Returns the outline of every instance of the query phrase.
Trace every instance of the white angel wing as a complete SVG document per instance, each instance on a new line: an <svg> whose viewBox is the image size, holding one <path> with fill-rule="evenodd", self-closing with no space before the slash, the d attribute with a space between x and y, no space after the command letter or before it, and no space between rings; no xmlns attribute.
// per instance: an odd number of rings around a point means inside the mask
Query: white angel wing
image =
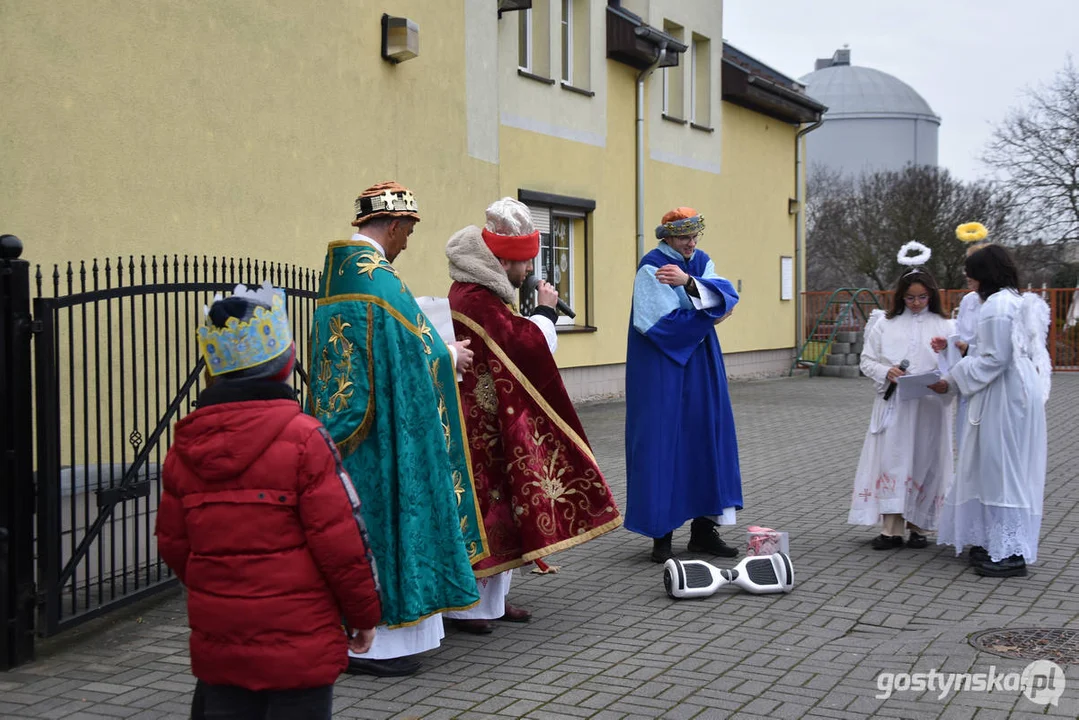
<svg viewBox="0 0 1079 720"><path fill-rule="evenodd" d="M1032 359L1041 382L1043 400L1047 400L1050 395L1052 367L1047 345L1047 339L1050 320L1050 308L1041 296L1033 292L1023 293L1020 307L1013 322L1012 335L1013 349L1020 354L1029 355Z"/></svg>
<svg viewBox="0 0 1079 720"><path fill-rule="evenodd" d="M885 318L886 314L883 309L879 308L872 310L864 328L864 338L868 338L871 330L879 321Z"/></svg>

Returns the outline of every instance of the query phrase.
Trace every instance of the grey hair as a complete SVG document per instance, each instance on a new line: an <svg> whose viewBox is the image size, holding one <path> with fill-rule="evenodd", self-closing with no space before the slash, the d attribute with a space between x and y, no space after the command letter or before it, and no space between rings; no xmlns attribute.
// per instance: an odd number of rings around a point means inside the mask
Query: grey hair
<svg viewBox="0 0 1079 720"><path fill-rule="evenodd" d="M486 229L499 235L510 236L519 236L528 235L536 231L529 208L515 198L505 197L492 203L486 210Z"/></svg>

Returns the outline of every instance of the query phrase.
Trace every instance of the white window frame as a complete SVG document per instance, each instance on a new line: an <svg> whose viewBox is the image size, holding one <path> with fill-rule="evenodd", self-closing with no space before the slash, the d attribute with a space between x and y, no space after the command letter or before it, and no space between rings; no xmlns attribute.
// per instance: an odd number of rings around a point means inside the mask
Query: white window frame
<svg viewBox="0 0 1079 720"><path fill-rule="evenodd" d="M574 221L586 217L582 214L577 214L552 208L551 213L552 227L556 219L563 219L567 221L568 234L567 239L568 267L568 283L569 297L559 296L563 301L572 308L574 303L575 249L574 234ZM556 325L574 325L576 320L564 315L558 314ZM552 257L554 254L553 226L550 238Z"/></svg>
<svg viewBox="0 0 1079 720"><path fill-rule="evenodd" d="M669 86L669 77L668 72L670 68L665 66L662 70L662 115L669 115L669 94L668 90Z"/></svg>
<svg viewBox="0 0 1079 720"><path fill-rule="evenodd" d="M523 65L519 64L519 68L527 72L532 72L534 55L533 50L534 40L533 33L532 10L533 9L529 8L518 12L523 12L524 21L526 26L525 33L525 38L526 46L524 51L524 55L527 62ZM520 60L521 53L519 48L518 60Z"/></svg>
<svg viewBox="0 0 1079 720"><path fill-rule="evenodd" d="M573 85L573 61L574 47L573 28L574 0L562 0L562 27L566 27L563 39L563 54L565 59L562 70L562 80L568 84Z"/></svg>
<svg viewBox="0 0 1079 720"><path fill-rule="evenodd" d="M697 41L691 38L689 45L689 51L691 55L690 68L690 81L689 116L690 122L696 122L696 113L697 66L698 62L697 53Z"/></svg>
<svg viewBox="0 0 1079 720"><path fill-rule="evenodd" d="M569 297L559 295L570 307L574 307L576 266L575 251L575 236L574 223L578 220L587 222L587 214L568 209L542 205L528 205L536 226L541 234L540 248L533 259L534 275L554 284L553 278L544 278L542 261L543 255L544 237L551 248L553 262L554 249L553 228L556 219L563 219L567 221L568 234L567 238L568 266L568 275L567 282L569 290ZM559 314L555 325L564 326L575 326L575 319ZM533 293L532 300L533 306L536 301L536 293ZM542 219L545 214L546 222Z"/></svg>

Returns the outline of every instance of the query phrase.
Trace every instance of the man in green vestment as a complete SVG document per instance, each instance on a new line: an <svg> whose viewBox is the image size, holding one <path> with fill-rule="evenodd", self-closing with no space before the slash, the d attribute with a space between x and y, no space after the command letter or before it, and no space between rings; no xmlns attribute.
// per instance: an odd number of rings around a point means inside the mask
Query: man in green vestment
<svg viewBox="0 0 1079 720"><path fill-rule="evenodd" d="M476 499L456 378L457 371L467 369L473 355L464 342L446 346L391 263L405 247L419 216L413 194L395 182L386 182L368 188L356 201L355 236L329 245L314 315L309 367L311 391L308 410L326 426L338 447L360 498L381 583L383 622L368 653L350 656L349 672L388 676L416 673L420 664L410 656L437 647L443 636L442 612L472 607L479 599L471 564L488 556L487 542Z"/></svg>

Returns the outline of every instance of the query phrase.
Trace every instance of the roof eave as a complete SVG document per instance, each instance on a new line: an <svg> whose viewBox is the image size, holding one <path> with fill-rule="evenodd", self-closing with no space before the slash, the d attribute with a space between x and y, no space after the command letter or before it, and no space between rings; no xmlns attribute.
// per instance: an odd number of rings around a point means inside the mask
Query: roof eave
<svg viewBox="0 0 1079 720"><path fill-rule="evenodd" d="M819 121L827 110L826 106L805 95L752 74L744 68L730 60L724 59L722 77L722 96L723 100L791 124L800 124Z"/></svg>
<svg viewBox="0 0 1079 720"><path fill-rule="evenodd" d="M688 46L670 35L647 24L637 15L619 6L608 5L606 19L607 58L623 63L640 70L649 67L660 55L660 46L666 47L667 52L659 67L678 66L680 55L688 50Z"/></svg>
<svg viewBox="0 0 1079 720"><path fill-rule="evenodd" d="M885 120L890 119L905 119L921 120L939 125L941 124L941 117L931 113L886 111L859 111L847 112L830 110L826 119L830 121L838 120L871 119Z"/></svg>

